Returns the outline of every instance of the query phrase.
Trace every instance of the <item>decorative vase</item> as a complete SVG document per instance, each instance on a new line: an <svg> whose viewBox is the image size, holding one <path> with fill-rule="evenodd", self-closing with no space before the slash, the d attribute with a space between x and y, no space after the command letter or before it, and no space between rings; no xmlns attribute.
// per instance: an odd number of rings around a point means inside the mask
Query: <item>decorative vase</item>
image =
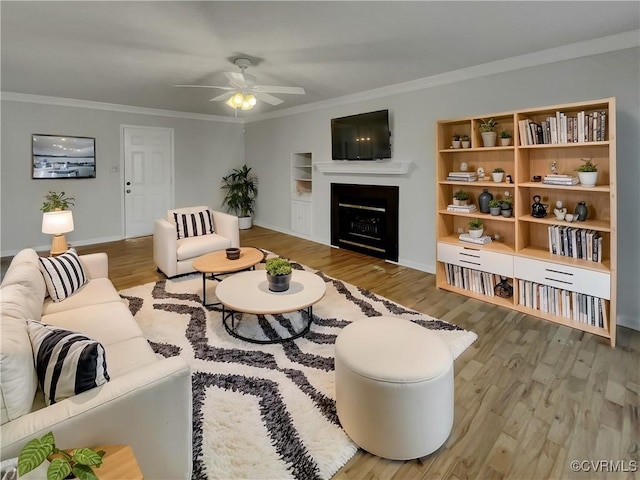
<svg viewBox="0 0 640 480"><path fill-rule="evenodd" d="M489 208L490 214L494 216L498 216L501 215L501 207L499 206L497 207L491 207Z"/></svg>
<svg viewBox="0 0 640 480"><path fill-rule="evenodd" d="M282 292L288 290L290 285L290 281L292 276L292 272L286 275L272 275L267 272L267 276L269 284L269 290L273 292Z"/></svg>
<svg viewBox="0 0 640 480"><path fill-rule="evenodd" d="M583 221L587 219L588 213L588 209L585 202L581 201L582 202L579 202L575 209L574 215L575 219L579 221Z"/></svg>
<svg viewBox="0 0 640 480"><path fill-rule="evenodd" d="M480 212L485 213L489 213L489 202L494 199L493 198L493 194L489 193L487 189L483 189L483 191L478 197L478 203Z"/></svg>
<svg viewBox="0 0 640 480"><path fill-rule="evenodd" d="M578 175L580 182L581 185L587 187L593 187L596 185L598 172L578 172Z"/></svg>
<svg viewBox="0 0 640 480"><path fill-rule="evenodd" d="M469 233L470 237L475 238L479 238L481 237L483 233L483 229L479 229L471 230L470 228Z"/></svg>
<svg viewBox="0 0 640 480"><path fill-rule="evenodd" d="M496 144L497 136L497 132L493 132L489 131L491 132L483 132L481 133L484 147L494 147Z"/></svg>
<svg viewBox="0 0 640 480"><path fill-rule="evenodd" d="M499 183L503 182L504 176L504 172L492 172L492 178L494 182Z"/></svg>

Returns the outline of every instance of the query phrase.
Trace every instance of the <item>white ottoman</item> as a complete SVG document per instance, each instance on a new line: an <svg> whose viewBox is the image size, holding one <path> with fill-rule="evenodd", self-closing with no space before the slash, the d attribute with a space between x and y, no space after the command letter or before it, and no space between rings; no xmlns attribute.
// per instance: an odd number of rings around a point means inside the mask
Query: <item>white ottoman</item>
<svg viewBox="0 0 640 480"><path fill-rule="evenodd" d="M343 329L337 337L335 345L336 408L341 425L352 440L364 450L381 457L396 460L408 460L428 455L444 444L452 429L454 413L453 357L448 347L437 334L405 319L389 317L375 317L354 322Z"/></svg>

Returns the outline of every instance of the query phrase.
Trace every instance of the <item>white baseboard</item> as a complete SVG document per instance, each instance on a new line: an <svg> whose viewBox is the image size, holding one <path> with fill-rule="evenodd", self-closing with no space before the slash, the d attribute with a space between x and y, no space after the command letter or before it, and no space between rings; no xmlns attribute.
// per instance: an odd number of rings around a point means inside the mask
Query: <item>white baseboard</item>
<svg viewBox="0 0 640 480"><path fill-rule="evenodd" d="M73 241L69 242L72 247L78 246L82 246L91 245L116 241L123 240L124 237L120 236L113 237L105 237L101 238L87 239L83 240L75 239ZM3 257L9 256L13 256L20 252L23 248L15 250L6 250L0 251L0 256ZM45 245L26 247L24 248L32 248L37 251L47 251L51 249L51 244L49 243Z"/></svg>
<svg viewBox="0 0 640 480"><path fill-rule="evenodd" d="M623 326L640 332L640 318L626 315L620 315L619 313L617 323L619 326Z"/></svg>

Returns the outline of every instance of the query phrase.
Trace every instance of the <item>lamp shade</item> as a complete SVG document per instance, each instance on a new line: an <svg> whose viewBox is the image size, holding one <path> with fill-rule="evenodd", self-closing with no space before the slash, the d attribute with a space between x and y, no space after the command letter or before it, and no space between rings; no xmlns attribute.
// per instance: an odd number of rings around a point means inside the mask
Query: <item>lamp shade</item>
<svg viewBox="0 0 640 480"><path fill-rule="evenodd" d="M73 231L74 227L73 216L70 210L46 212L43 214L42 225L42 232L46 234L61 234Z"/></svg>

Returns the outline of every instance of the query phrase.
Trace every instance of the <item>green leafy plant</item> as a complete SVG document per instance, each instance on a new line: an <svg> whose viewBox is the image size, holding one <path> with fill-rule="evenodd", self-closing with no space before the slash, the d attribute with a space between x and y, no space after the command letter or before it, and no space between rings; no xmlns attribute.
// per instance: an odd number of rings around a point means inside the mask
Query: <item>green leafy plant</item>
<svg viewBox="0 0 640 480"><path fill-rule="evenodd" d="M452 137L452 140L455 141L459 141L460 139L460 135L454 133Z"/></svg>
<svg viewBox="0 0 640 480"><path fill-rule="evenodd" d="M50 191L44 196L45 200L40 210L44 212L48 212L58 210L65 210L74 205L75 198L71 197L67 197L64 191L59 193L52 191Z"/></svg>
<svg viewBox="0 0 640 480"><path fill-rule="evenodd" d="M497 167L493 169L493 173L503 173L505 172L503 168L499 167Z"/></svg>
<svg viewBox="0 0 640 480"><path fill-rule="evenodd" d="M223 201L223 205L226 205L228 211L233 212L240 217L247 217L252 215L254 211L255 202L258 192L258 180L256 176L250 172L253 169L244 164L241 168L232 170L231 173L223 177L223 182L222 189L226 191Z"/></svg>
<svg viewBox="0 0 640 480"><path fill-rule="evenodd" d="M470 141L470 137L467 135L462 135L461 138L461 140L466 142L469 141Z"/></svg>
<svg viewBox="0 0 640 480"><path fill-rule="evenodd" d="M454 198L458 200L467 200L470 198L470 194L466 191L462 190L459 190L454 193Z"/></svg>
<svg viewBox="0 0 640 480"><path fill-rule="evenodd" d="M97 451L87 448L81 448L73 450L69 453L59 449L55 445L53 432L49 432L42 437L30 440L20 452L18 460L18 475L22 476L33 470L43 463L47 458L51 457L50 464L47 470L47 480L63 480L71 473L81 480L97 480L97 477L93 471L92 467L99 467L103 463L104 451Z"/></svg>
<svg viewBox="0 0 640 480"><path fill-rule="evenodd" d="M482 119L481 118L481 122L479 126L482 132L490 132L494 130L494 129L498 124L499 123L492 118L488 120Z"/></svg>
<svg viewBox="0 0 640 480"><path fill-rule="evenodd" d="M501 205L501 209L506 210L511 209L513 204L513 202L511 198L505 198L501 200L500 199Z"/></svg>
<svg viewBox="0 0 640 480"><path fill-rule="evenodd" d="M500 137L503 138L511 138L511 134L505 130L502 130L500 133Z"/></svg>
<svg viewBox="0 0 640 480"><path fill-rule="evenodd" d="M584 159L581 159L584 163L576 168L575 170L578 172L597 172L597 165L593 164L591 160L592 159L588 159L582 158Z"/></svg>
<svg viewBox="0 0 640 480"><path fill-rule="evenodd" d="M494 199L492 201L491 199L488 203L489 208L494 208L501 207L502 203L502 200Z"/></svg>
<svg viewBox="0 0 640 480"><path fill-rule="evenodd" d="M473 218L468 224L469 229L472 230L478 230L483 229L483 223L480 219L476 218Z"/></svg>
<svg viewBox="0 0 640 480"><path fill-rule="evenodd" d="M287 260L281 257L278 257L267 260L265 268L270 275L274 276L283 275L287 275L292 272L292 268L291 263Z"/></svg>

